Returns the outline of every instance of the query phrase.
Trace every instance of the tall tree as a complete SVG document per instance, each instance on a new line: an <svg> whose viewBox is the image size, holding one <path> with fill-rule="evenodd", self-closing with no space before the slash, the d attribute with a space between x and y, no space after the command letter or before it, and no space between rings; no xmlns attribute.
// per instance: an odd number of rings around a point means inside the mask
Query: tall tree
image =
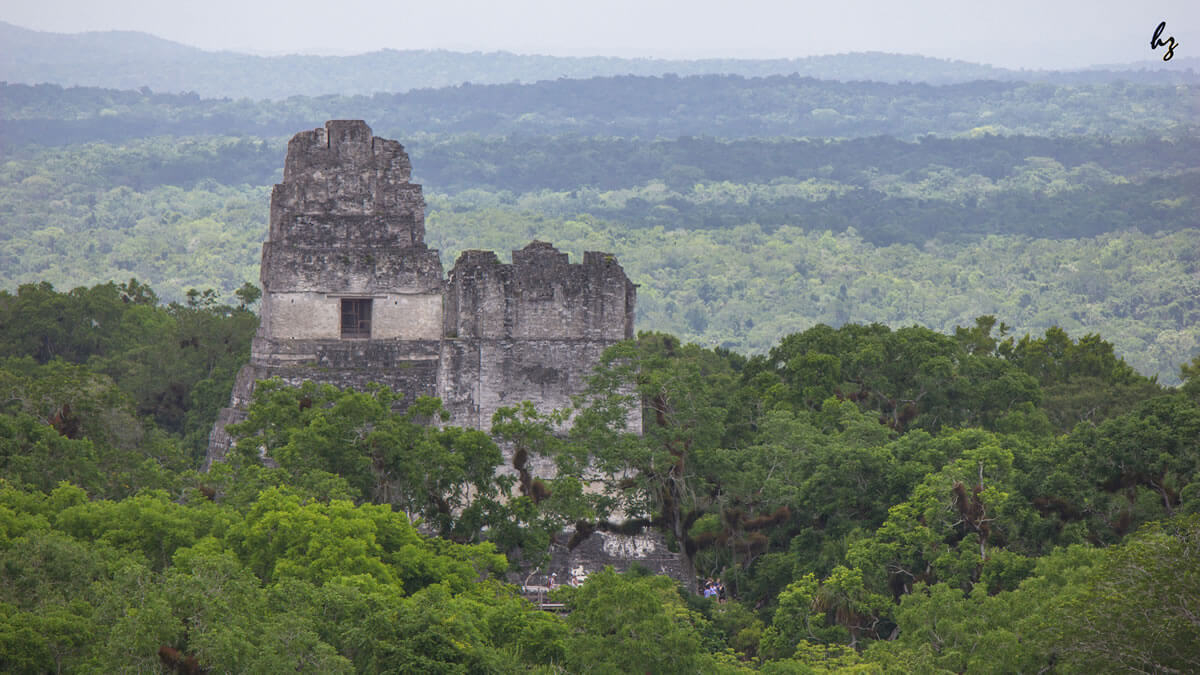
<svg viewBox="0 0 1200 675"><path fill-rule="evenodd" d="M725 399L732 393L736 379L728 357L692 344L684 345L667 334L642 333L637 340L620 343L605 352L584 396L570 438L591 460L586 476L597 477L608 501L601 505L600 518L625 519L622 525L600 522L599 527L653 526L682 551L689 588L695 589L694 557L698 548L689 531L697 519L713 506L720 488L712 471L723 433ZM635 411L641 413L640 429L630 414ZM585 522L576 527L589 528Z"/></svg>

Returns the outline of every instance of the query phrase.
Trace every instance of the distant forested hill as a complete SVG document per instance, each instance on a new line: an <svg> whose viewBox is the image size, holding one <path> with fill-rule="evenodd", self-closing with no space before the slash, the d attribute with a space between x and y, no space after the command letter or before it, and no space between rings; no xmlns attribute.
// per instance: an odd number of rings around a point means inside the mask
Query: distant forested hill
<svg viewBox="0 0 1200 675"><path fill-rule="evenodd" d="M295 97L284 101L206 99L199 96L44 85L0 85L0 289L47 281L61 289L139 278L170 300L183 300L189 288L214 288L225 296L257 277L270 185L278 181L287 137L333 118L366 118L377 134L404 142L429 200L429 239L449 266L466 247L511 250L539 237L577 256L585 250L614 251L640 288L638 326L740 351L763 352L784 335L818 323L877 322L951 330L982 314L994 314L1017 332L1038 334L1057 324L1075 334L1101 332L1140 371L1174 383L1180 366L1200 352L1200 137L1193 114L1196 85L981 82L945 85L823 82L803 76L600 77L533 84L476 85L370 96Z"/></svg>
<svg viewBox="0 0 1200 675"><path fill-rule="evenodd" d="M522 209L564 219L587 213L635 229L724 230L752 222L770 232L789 225L838 232L851 229L872 245L923 244L928 240L969 241L986 235L1011 234L1053 239L1087 237L1134 228L1148 233L1177 231L1200 226L1200 143L1197 139L1121 141L1087 138L1005 137L987 136L905 142L886 137L840 140L723 140L708 138L648 140L567 136L499 138L469 136L425 137L409 145L417 179L432 193L449 194L465 205ZM59 196L124 186L142 192L169 186L184 188L267 186L278 181L283 159L282 142L242 138L153 137L119 144L93 144L54 149L23 148L0 173L0 194L20 204L8 219L9 236L19 239L45 217L71 223L77 218L38 200L44 185L54 185Z"/></svg>
<svg viewBox="0 0 1200 675"><path fill-rule="evenodd" d="M1132 83L1081 85L984 81L938 86L917 83L833 82L792 75L753 78L731 75L618 77L550 81L535 84L473 85L368 96L293 97L283 101L204 99L194 94L160 94L149 91L0 84L0 140L7 148L30 144L50 145L154 136L231 135L286 138L297 130L316 127L333 118L367 119L376 132L410 142L426 134L470 134L517 137L572 135L650 139L692 136L725 138L866 137L886 135L909 140L924 136L999 135L1184 138L1197 135L1200 123L1194 108L1199 85L1172 86Z"/></svg>
<svg viewBox="0 0 1200 675"><path fill-rule="evenodd" d="M880 322L897 327L916 323L948 332L982 314L995 314L1018 334L1060 326L1078 335L1101 331L1137 370L1174 383L1180 366L1200 352L1200 222L1195 142L991 137L905 143L885 138L821 142L681 140L428 138L413 155L429 199L428 238L448 266L467 247L510 251L535 238L552 241L577 258L585 250L611 250L639 285L639 327L669 331L686 340L760 353L786 334L820 323ZM26 148L0 167L0 289L48 280L61 290L134 277L153 284L166 299L182 300L189 288L215 287L226 299L245 282L255 280L266 226L269 184L277 181L283 153L280 144L244 138L156 137L118 144L89 143L49 149Z"/></svg>
<svg viewBox="0 0 1200 675"><path fill-rule="evenodd" d="M297 55L266 57L228 52L210 52L163 40L144 33L122 32L59 34L33 31L0 22L0 80L23 83L48 83L130 89L145 87L164 92L195 92L203 96L283 99L295 95L354 95L453 86L465 83L490 84L622 75L655 75L736 74L755 77L790 74L841 81L960 83L975 80L1035 80L1056 83L1100 83L1121 80L1146 83L1196 83L1200 78L1186 58L1176 58L1169 68L1154 62L1138 65L1142 72L1114 69L1064 72L1008 70L964 61L872 52L789 59L750 60L736 59L673 60L600 57L560 57L495 53L404 50L386 50L345 57Z"/></svg>

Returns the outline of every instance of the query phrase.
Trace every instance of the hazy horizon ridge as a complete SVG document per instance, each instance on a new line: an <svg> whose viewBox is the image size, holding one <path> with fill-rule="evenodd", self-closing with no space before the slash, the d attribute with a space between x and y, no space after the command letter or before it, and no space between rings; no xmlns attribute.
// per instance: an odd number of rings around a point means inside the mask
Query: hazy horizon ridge
<svg viewBox="0 0 1200 675"><path fill-rule="evenodd" d="M1047 81L1063 85L1127 79L1136 72L1159 84L1188 84L1200 81L1200 57L1176 57L1171 63L1149 60L1061 69L1016 70L967 60L870 50L785 58L672 58L641 56L562 56L520 53L506 50L464 51L449 49L383 49L343 55L284 54L270 55L195 47L140 31L113 30L60 33L33 30L0 20L0 79L13 83L133 89L144 87L160 92L193 91L205 97L285 98L292 95L369 94L474 84L530 83L544 80L626 76L735 75L757 77L794 74L838 81L920 82L937 85L983 80Z"/></svg>
<svg viewBox="0 0 1200 675"><path fill-rule="evenodd" d="M399 49L387 48L360 50L346 50L318 47L296 50L256 50L250 47L213 49L167 38L145 31L121 29L78 31L71 33L39 30L0 20L0 28L15 28L29 33L70 38L113 36L135 36L210 54L230 54L268 59L296 57L343 58L390 52L407 53L445 53L471 55L506 55L571 60L595 59L617 61L684 63L715 61L758 62L796 62L862 54L913 57L947 63L968 64L1012 73L1043 72L1077 72L1109 68L1126 69L1157 65L1164 70L1170 67L1156 57L1136 61L1097 63L1079 67L1057 68L1013 68L995 65L981 61L933 56L914 52L899 52L876 49L851 50L793 57L753 57L731 56L680 57L587 53L565 55L546 52L508 49L428 48ZM1200 62L1200 57L1183 57L1175 63L1189 62L1187 67L1192 67L1192 62Z"/></svg>

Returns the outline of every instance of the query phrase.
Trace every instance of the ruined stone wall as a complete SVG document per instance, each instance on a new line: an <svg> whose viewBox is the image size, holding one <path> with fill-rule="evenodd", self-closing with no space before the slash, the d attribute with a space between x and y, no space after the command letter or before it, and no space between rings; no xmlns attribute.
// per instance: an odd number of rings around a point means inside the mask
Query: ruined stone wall
<svg viewBox="0 0 1200 675"><path fill-rule="evenodd" d="M296 134L289 143L283 181L272 192L269 237L264 244L261 273L263 293L259 330L253 343L250 364L240 378L230 405L236 412L248 404L256 379L275 376L296 384L307 379L360 388L372 380L393 387L410 402L420 395L441 396L454 424L487 430L497 409L530 400L543 411L569 407L605 348L633 335L636 289L612 255L587 251L582 262L574 263L548 243L536 241L512 254L512 264L503 264L494 252L465 251L445 280L439 254L424 244L424 202L420 186L410 182L411 164L400 143L375 137L362 121L331 121L321 128ZM344 300L370 300L369 334L346 336L341 312ZM209 452L209 462L221 459L229 442L218 424Z"/></svg>
<svg viewBox="0 0 1200 675"><path fill-rule="evenodd" d="M614 342L632 337L636 286L630 282L613 256L600 252L586 252L583 264L569 264L568 256L547 243L535 241L518 251L512 251L512 265L503 265L493 252L465 251L449 274L446 292L446 335L450 337L488 339L578 339Z"/></svg>
<svg viewBox="0 0 1200 675"><path fill-rule="evenodd" d="M568 547L574 531L569 529L556 537L550 548L550 560L544 569L542 579L555 572L559 583L567 583L570 578L581 584L590 574L600 571L606 566L611 566L618 571L627 571L634 562L655 574L667 575L682 581L686 576L678 554L670 551L662 535L652 530L637 535L627 535L596 531L573 548Z"/></svg>
<svg viewBox="0 0 1200 675"><path fill-rule="evenodd" d="M289 142L283 182L273 188L268 239L264 244L260 276L263 290L259 329L252 344L250 362L239 375L228 411L223 411L211 438L206 464L223 459L230 441L223 427L242 418L257 380L277 377L294 384L310 380L359 389L374 381L404 393L409 403L420 395L438 395L439 357L444 323L442 309L443 270L439 255L424 243L424 203L421 186L410 182L411 164L401 144L374 136L363 121L330 121L322 128L299 133ZM343 300L370 301L369 329L361 335L344 336Z"/></svg>
<svg viewBox="0 0 1200 675"><path fill-rule="evenodd" d="M362 120L334 120L326 123L324 127L296 134L289 142L283 181L273 189L269 240L277 242L297 237L310 240L324 232L323 241L329 245L353 247L383 241L403 246L417 246L424 242L424 203L420 186L410 182L412 165L401 144L394 140L374 137L369 127Z"/></svg>
<svg viewBox="0 0 1200 675"><path fill-rule="evenodd" d="M512 254L512 265L502 264L493 252L465 251L450 272L445 291L445 329L444 366L439 386L453 423L487 430L497 409L530 400L543 412L570 407L572 396L583 392L592 366L597 363L604 349L632 335L636 289L612 255L587 251L582 264L569 264L568 256L547 243L534 242Z"/></svg>
<svg viewBox="0 0 1200 675"><path fill-rule="evenodd" d="M340 340L340 306L343 298L372 298L371 339L434 340L441 339L443 270L438 253L424 244L424 202L421 186L411 183L411 164L402 146L396 141L374 137L364 121L328 121L325 127L297 134L289 143L283 181L272 190L269 239L264 245L261 272L263 295L259 336L266 338L305 340Z"/></svg>
<svg viewBox="0 0 1200 675"><path fill-rule="evenodd" d="M375 381L404 394L404 404L424 395L441 397L454 425L487 430L497 409L530 400L542 411L567 408L585 388L587 376L606 348L633 335L636 289L612 255L589 251L574 265L550 244L536 241L512 254L512 264L503 264L494 252L464 251L446 279L438 253L424 244L424 202L420 185L411 183L410 160L399 142L375 137L365 122L342 120L295 135L289 143L283 181L272 192L269 235L263 246L261 277L263 292L259 329L252 344L250 363L239 372L229 407L222 411L211 435L206 465L223 459L232 442L224 427L243 420L256 382L273 376L297 385L307 380L360 389ZM595 533L571 551L565 548L568 532L554 551L552 567L582 575L612 563L622 569L635 559L655 570L674 574L673 556L658 537ZM551 476L554 467L545 459L530 465L536 476ZM639 409L631 423L640 429Z"/></svg>

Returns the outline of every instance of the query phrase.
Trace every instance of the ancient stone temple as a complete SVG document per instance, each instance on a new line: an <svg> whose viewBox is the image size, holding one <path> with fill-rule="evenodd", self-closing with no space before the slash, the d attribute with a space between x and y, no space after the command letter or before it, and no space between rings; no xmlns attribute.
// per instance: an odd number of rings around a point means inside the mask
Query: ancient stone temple
<svg viewBox="0 0 1200 675"><path fill-rule="evenodd" d="M636 289L612 255L587 251L582 262L573 264L550 244L535 241L512 255L512 264L505 264L491 251L465 251L446 277L437 251L424 244L424 202L420 185L411 182L411 163L400 142L376 137L362 120L338 120L294 136L289 143L283 179L272 191L268 240L264 243L261 272L262 298L260 326L254 339L250 361L239 373L229 408L223 410L210 438L206 467L223 459L231 444L225 426L243 420L256 381L276 377L295 384L308 380L361 389L370 381L388 385L411 401L421 394L440 397L454 425L488 430L495 410L529 400L543 411L566 407L605 348L633 335ZM632 541L588 542L590 548L649 551L653 546Z"/></svg>

